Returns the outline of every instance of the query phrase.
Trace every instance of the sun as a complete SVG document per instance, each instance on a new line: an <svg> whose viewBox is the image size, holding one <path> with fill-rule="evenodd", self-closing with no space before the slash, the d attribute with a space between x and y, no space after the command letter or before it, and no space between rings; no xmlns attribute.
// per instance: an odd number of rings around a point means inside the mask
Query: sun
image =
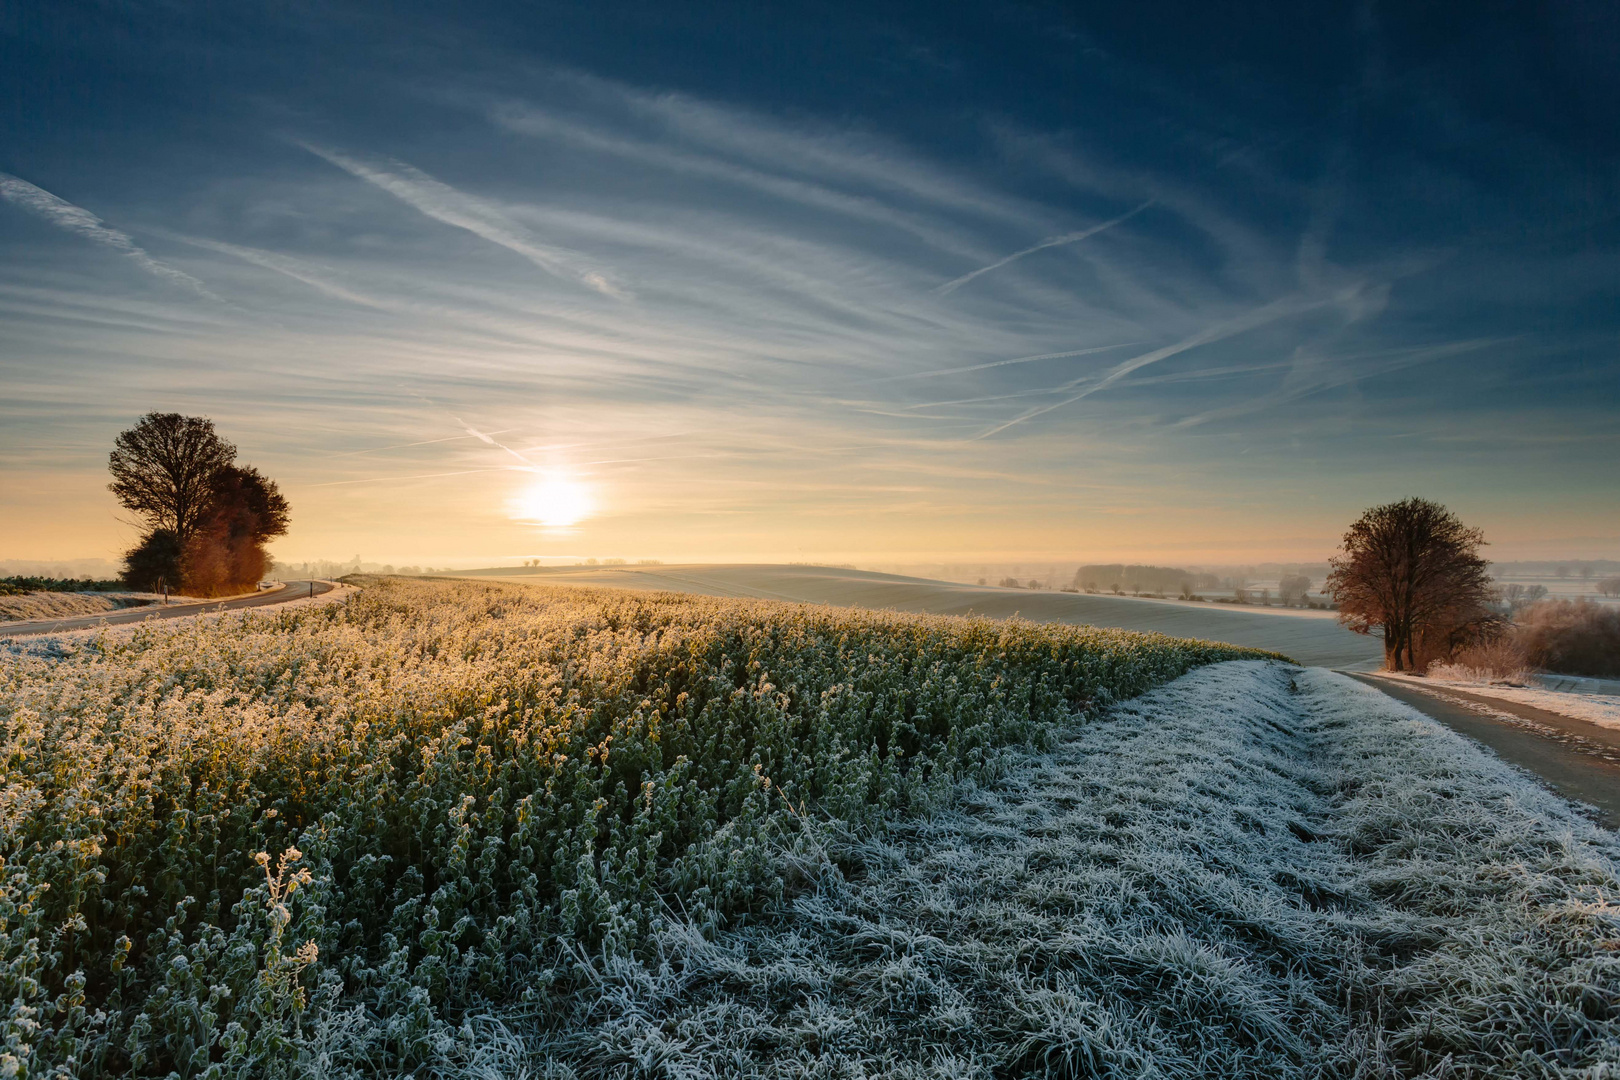
<svg viewBox="0 0 1620 1080"><path fill-rule="evenodd" d="M555 472L546 475L517 495L513 504L513 517L518 520L535 523L547 528L570 528L590 515L593 505L590 490L586 485L570 475Z"/></svg>

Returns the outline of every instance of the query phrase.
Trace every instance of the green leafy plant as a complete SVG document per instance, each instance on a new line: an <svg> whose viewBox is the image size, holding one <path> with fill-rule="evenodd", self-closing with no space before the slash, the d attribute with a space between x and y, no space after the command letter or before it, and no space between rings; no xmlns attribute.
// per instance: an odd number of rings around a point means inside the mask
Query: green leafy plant
<svg viewBox="0 0 1620 1080"><path fill-rule="evenodd" d="M674 913L715 927L771 904L792 887L769 854L799 832L797 812L872 826L936 805L962 781L995 777L1011 748L1044 746L1057 722L1143 692L1203 663L1259 655L1252 650L1117 631L673 596L393 579L373 582L347 604L162 627L9 657L0 667L0 859L0 991L12 1009L3 1038L18 1072L222 1078L304 1071L335 1055L393 1076L470 1046L457 1018L476 1003L541 1003L573 986L583 960L633 956Z"/></svg>

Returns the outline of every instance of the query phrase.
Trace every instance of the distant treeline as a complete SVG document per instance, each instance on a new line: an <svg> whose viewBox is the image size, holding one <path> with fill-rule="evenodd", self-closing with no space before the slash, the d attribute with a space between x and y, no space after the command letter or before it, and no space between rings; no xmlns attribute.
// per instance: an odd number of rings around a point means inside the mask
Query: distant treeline
<svg viewBox="0 0 1620 1080"><path fill-rule="evenodd" d="M102 592L121 591L127 587L123 582L116 580L77 579L27 576L0 577L0 595L18 595L31 592Z"/></svg>
<svg viewBox="0 0 1620 1080"><path fill-rule="evenodd" d="M1212 573L1191 571L1186 569L1146 565L1105 564L1080 566L1073 577L1073 586L1080 589L1137 592L1178 593L1184 589L1213 589L1219 587L1220 579Z"/></svg>
<svg viewBox="0 0 1620 1080"><path fill-rule="evenodd" d="M1573 578L1587 580L1600 575L1605 576L1620 573L1620 561L1603 559L1585 560L1559 560L1499 562L1490 564L1490 572L1498 579L1517 576L1547 576L1563 579Z"/></svg>
<svg viewBox="0 0 1620 1080"><path fill-rule="evenodd" d="M287 577L305 577L325 579L335 579L354 574L378 574L387 576L402 575L409 576L451 572L451 568L415 565L402 565L362 562L357 555L354 559L344 562L329 560L313 560L297 563L276 563L275 568L278 573Z"/></svg>

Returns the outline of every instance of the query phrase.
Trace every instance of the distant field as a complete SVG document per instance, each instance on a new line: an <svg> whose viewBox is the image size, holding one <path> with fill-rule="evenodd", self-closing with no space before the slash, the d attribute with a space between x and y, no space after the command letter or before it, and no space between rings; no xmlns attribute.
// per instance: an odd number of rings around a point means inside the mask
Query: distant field
<svg viewBox="0 0 1620 1080"><path fill-rule="evenodd" d="M747 597L947 615L979 614L1001 619L1017 615L1030 620L1154 632L1223 642L1284 653L1307 665L1370 670L1382 664L1382 644L1375 638L1356 635L1338 625L1332 613L1290 609L1234 610L1224 605L973 586L866 571L794 565L700 565L554 568L496 568L463 572L457 576L551 585L583 585L642 590L661 590L724 597Z"/></svg>

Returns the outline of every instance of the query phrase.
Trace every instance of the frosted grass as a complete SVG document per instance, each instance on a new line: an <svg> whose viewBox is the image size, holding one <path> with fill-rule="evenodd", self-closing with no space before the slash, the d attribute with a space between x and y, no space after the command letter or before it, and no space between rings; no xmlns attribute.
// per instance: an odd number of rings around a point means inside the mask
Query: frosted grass
<svg viewBox="0 0 1620 1080"><path fill-rule="evenodd" d="M358 1077L909 1076L1612 1076L1620 1051L1617 838L1485 752L1372 690L1328 674L1260 660L1203 666L1254 652L1122 632L685 598L382 581L343 604L21 643L0 658L0 1076ZM271 860L309 875L294 893L265 875Z"/></svg>
<svg viewBox="0 0 1620 1080"><path fill-rule="evenodd" d="M1229 646L1090 628L814 608L762 602L399 580L375 581L347 602L0 643L0 1004L0 1077L41 1075L248 1078L336 1073L377 1076L503 1068L504 1027L474 1019L497 1008L567 997L575 957L642 956L679 910L712 929L764 912L786 892L772 855L807 807L873 828L934 807L966 779L992 780L1019 746L1044 745L1066 718L1161 685L1200 664L1262 654Z"/></svg>
<svg viewBox="0 0 1620 1080"><path fill-rule="evenodd" d="M1615 1076L1620 1065L1620 896L1616 837L1490 754L1374 691L1324 671L1247 661L1201 669L1075 730L1050 754L1025 756L1000 783L968 792L949 810L862 841L834 822L813 823L778 860L799 891L773 918L709 936L679 924L656 938L654 961L578 964L575 991L505 1025L543 1027L510 1064L553 1076L993 1076L1218 1077Z"/></svg>

